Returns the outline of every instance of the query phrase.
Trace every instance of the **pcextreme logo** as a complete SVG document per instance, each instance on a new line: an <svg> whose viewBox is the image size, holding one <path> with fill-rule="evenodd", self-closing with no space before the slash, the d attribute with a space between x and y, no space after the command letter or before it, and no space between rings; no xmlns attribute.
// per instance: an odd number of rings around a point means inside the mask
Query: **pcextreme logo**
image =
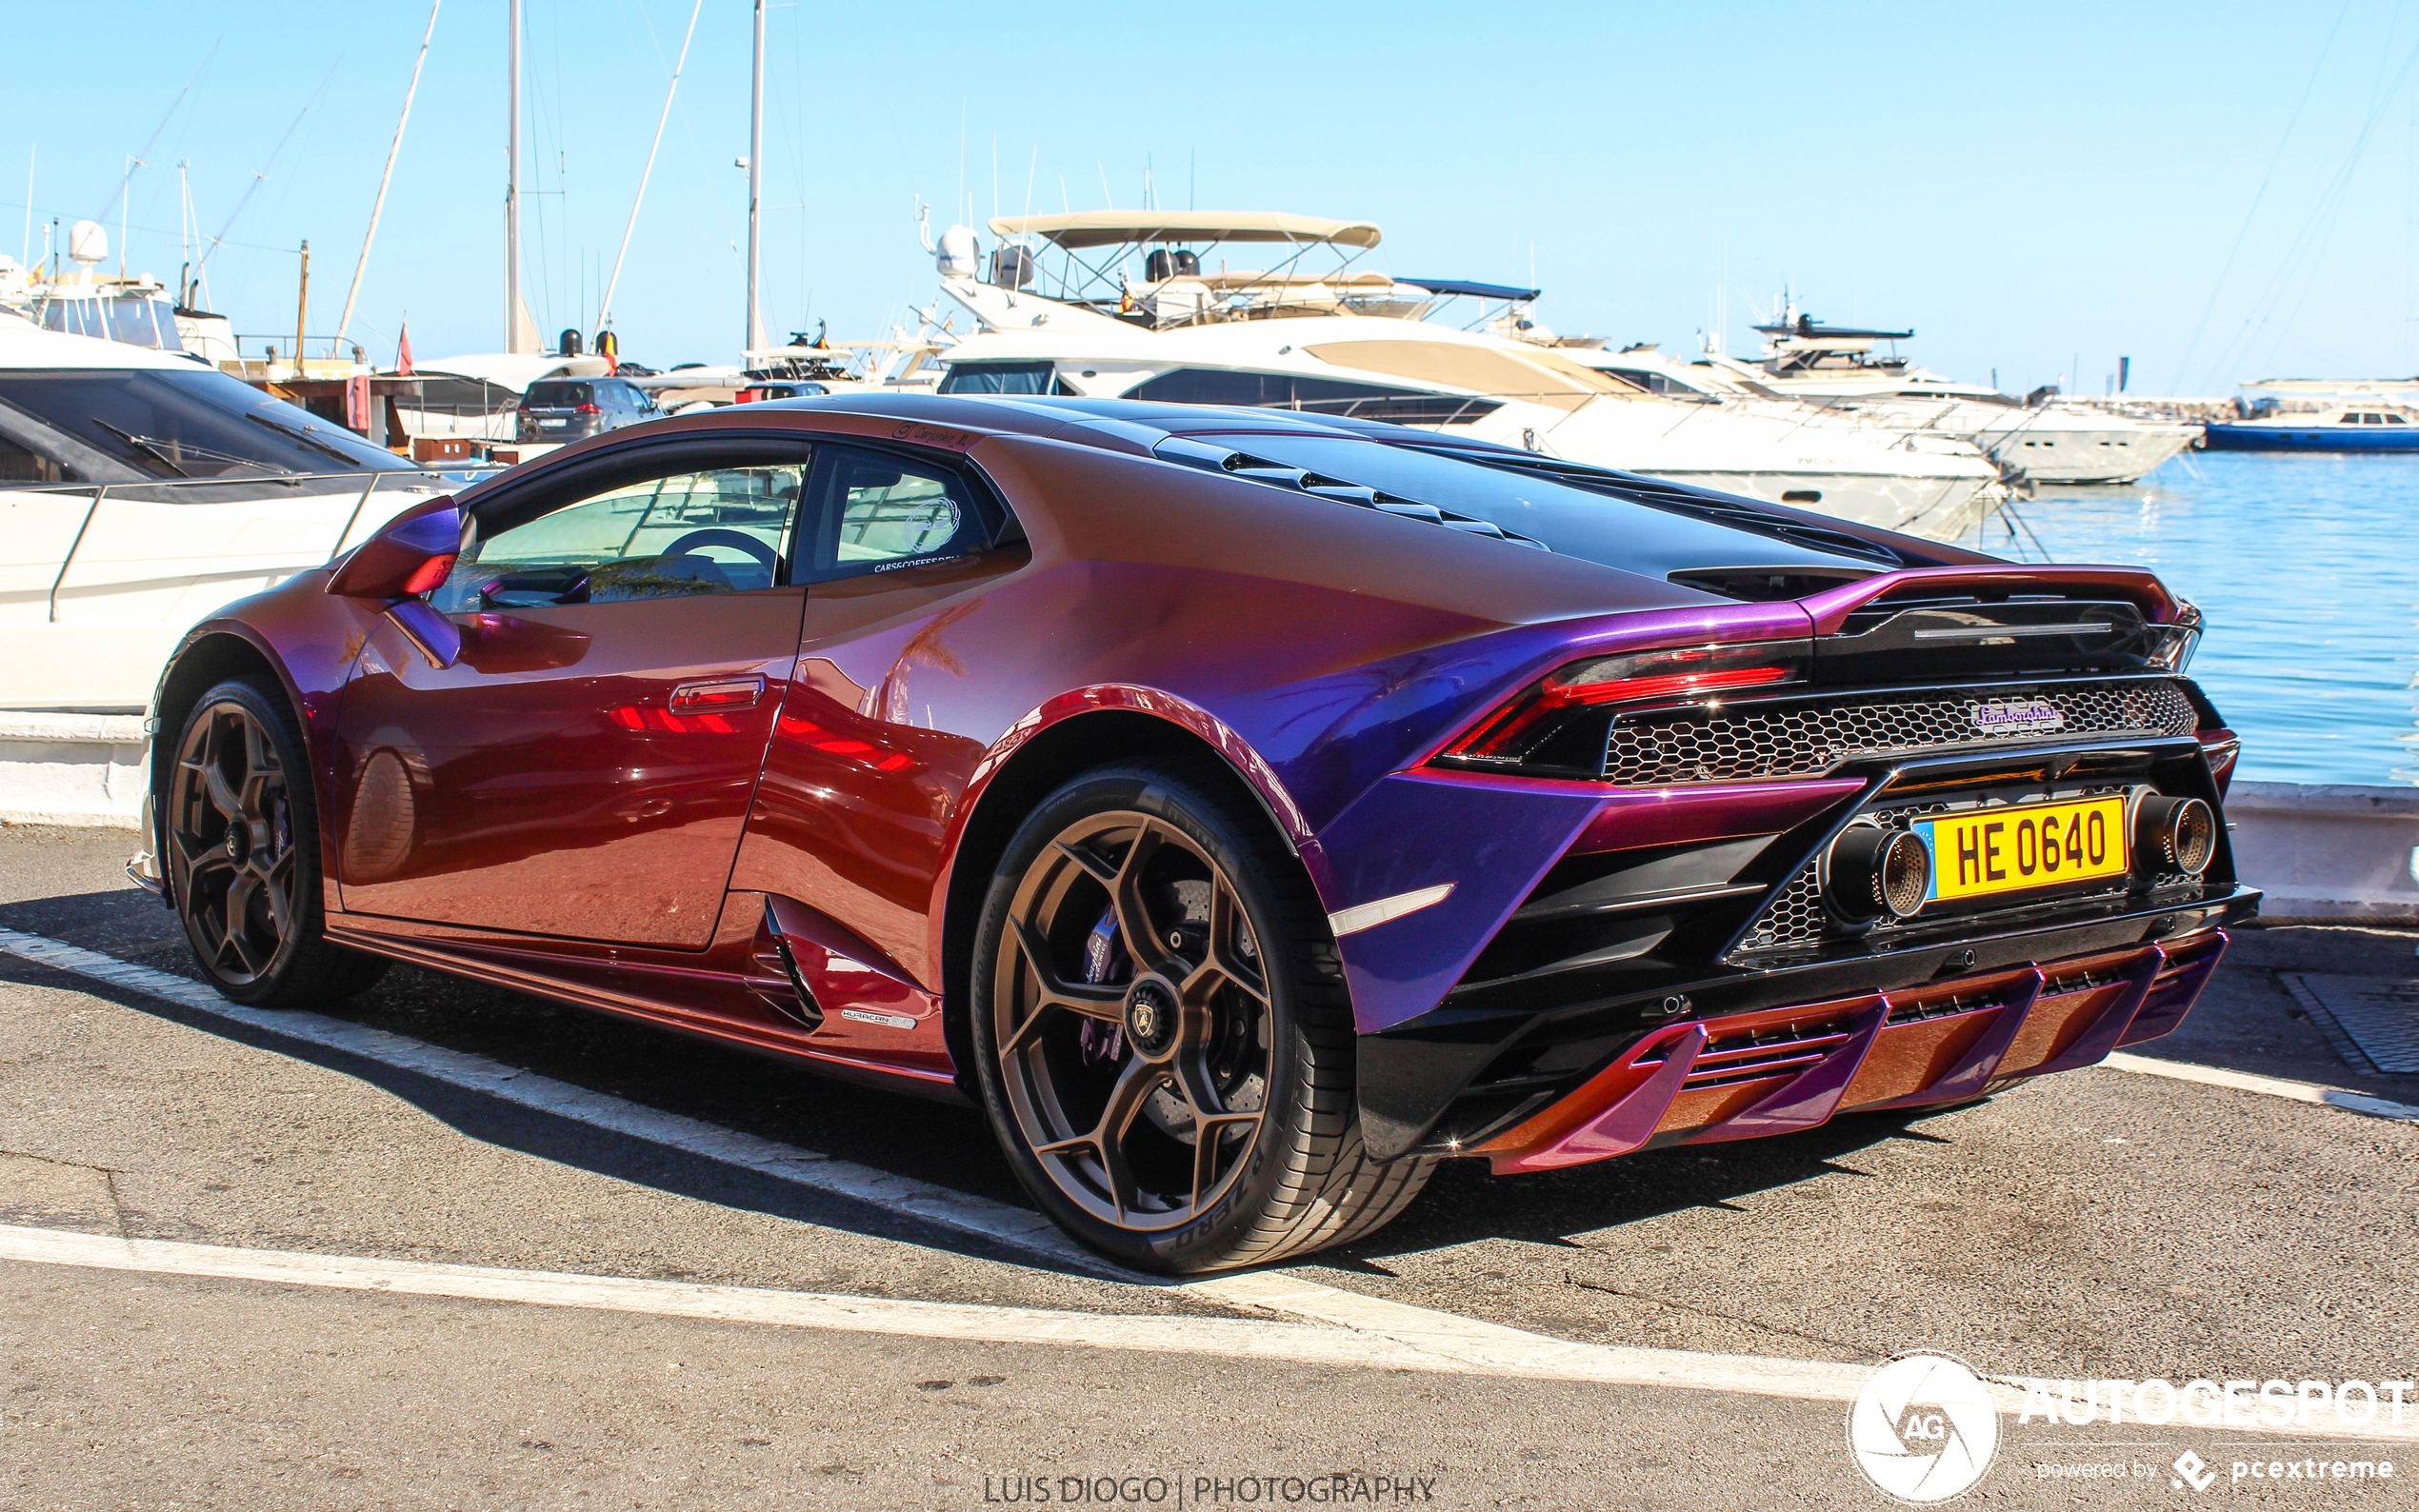
<svg viewBox="0 0 2419 1512"><path fill-rule="evenodd" d="M1991 1467L1999 1443L1999 1418L1986 1386L1970 1368L1957 1358L1931 1350L1899 1354L1875 1370L1852 1402L1848 1418L1848 1445L1861 1471L1877 1489L1906 1503L1928 1504L1952 1500L1979 1482Z"/></svg>

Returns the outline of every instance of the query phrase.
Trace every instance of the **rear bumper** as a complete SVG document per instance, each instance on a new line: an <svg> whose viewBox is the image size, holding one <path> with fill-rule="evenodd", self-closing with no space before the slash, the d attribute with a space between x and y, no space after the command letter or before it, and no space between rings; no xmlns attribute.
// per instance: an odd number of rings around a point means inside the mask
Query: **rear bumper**
<svg viewBox="0 0 2419 1512"><path fill-rule="evenodd" d="M2094 1064L2114 1049L2158 1037L2180 1025L2221 959L2229 940L2222 929L2209 928L2183 939L1819 1003L1674 1025L1651 1032L1565 1098L1475 1149L1500 1173L1550 1169L1669 1144L1726 1141L1807 1130L1843 1112L1941 1105L1966 1101L2019 1080Z"/></svg>
<svg viewBox="0 0 2419 1512"><path fill-rule="evenodd" d="M1440 1011L1358 1042L1364 1136L1374 1154L1487 1154L1501 1170L1546 1169L1681 1141L1744 1138L1812 1127L1842 1110L1958 1103L2009 1080L2091 1064L2115 1048L2171 1031L2192 1005L2224 946L2224 929L2254 918L2261 894L2248 887L2209 885L2189 899L2111 901L2080 916L1868 954L1734 973L1525 1013Z"/></svg>

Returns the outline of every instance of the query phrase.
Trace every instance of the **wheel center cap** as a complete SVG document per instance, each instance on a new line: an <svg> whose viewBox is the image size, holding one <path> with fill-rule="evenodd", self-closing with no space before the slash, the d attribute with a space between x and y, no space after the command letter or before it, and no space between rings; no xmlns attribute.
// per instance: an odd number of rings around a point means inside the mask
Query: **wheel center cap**
<svg viewBox="0 0 2419 1512"><path fill-rule="evenodd" d="M1178 1029L1179 1008L1174 995L1163 983L1148 978L1131 988L1126 1004L1126 1028L1130 1043L1146 1057L1161 1056L1173 1043Z"/></svg>
<svg viewBox="0 0 2419 1512"><path fill-rule="evenodd" d="M224 848L229 859L237 865L243 865L249 856L250 836L247 826L237 824L230 826L226 837Z"/></svg>

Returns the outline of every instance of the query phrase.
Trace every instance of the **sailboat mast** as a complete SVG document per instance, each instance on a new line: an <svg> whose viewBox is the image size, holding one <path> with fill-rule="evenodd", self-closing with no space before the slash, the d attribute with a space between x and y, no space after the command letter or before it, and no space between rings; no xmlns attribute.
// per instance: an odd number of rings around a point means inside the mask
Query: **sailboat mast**
<svg viewBox="0 0 2419 1512"><path fill-rule="evenodd" d="M600 331L610 328L611 306L631 237L676 92L702 8L703 0L694 0L691 17L668 89L667 95L637 190L613 269L598 309L597 325Z"/></svg>
<svg viewBox="0 0 2419 1512"><path fill-rule="evenodd" d="M384 204L431 40L441 0L432 0L429 21L406 94L396 130L375 197L370 220L336 331L335 346L340 348L348 331L382 213Z"/></svg>
<svg viewBox="0 0 2419 1512"><path fill-rule="evenodd" d="M753 0L753 50L750 151L748 161L748 245L746 308L746 354L766 347L759 294L760 239L759 220L762 148L765 12L764 0Z"/></svg>
<svg viewBox="0 0 2419 1512"><path fill-rule="evenodd" d="M522 0L509 0L508 10L510 35L508 52L509 73L508 188L506 209L507 258L507 352L523 353L520 282L520 111Z"/></svg>

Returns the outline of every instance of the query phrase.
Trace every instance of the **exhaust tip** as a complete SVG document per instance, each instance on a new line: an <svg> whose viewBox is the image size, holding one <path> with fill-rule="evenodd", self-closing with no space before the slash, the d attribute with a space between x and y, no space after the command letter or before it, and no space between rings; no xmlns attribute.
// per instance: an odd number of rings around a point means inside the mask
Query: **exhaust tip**
<svg viewBox="0 0 2419 1512"><path fill-rule="evenodd" d="M2212 808L2200 799L2149 795L2141 800L2135 818L2136 849L2166 869L2195 877L2201 876L2214 857L2219 827Z"/></svg>
<svg viewBox="0 0 2419 1512"><path fill-rule="evenodd" d="M1863 921L1910 918L1924 905L1931 882L1931 857L1928 846L1913 832L1860 824L1844 830L1830 846L1826 893L1834 909L1847 918Z"/></svg>

